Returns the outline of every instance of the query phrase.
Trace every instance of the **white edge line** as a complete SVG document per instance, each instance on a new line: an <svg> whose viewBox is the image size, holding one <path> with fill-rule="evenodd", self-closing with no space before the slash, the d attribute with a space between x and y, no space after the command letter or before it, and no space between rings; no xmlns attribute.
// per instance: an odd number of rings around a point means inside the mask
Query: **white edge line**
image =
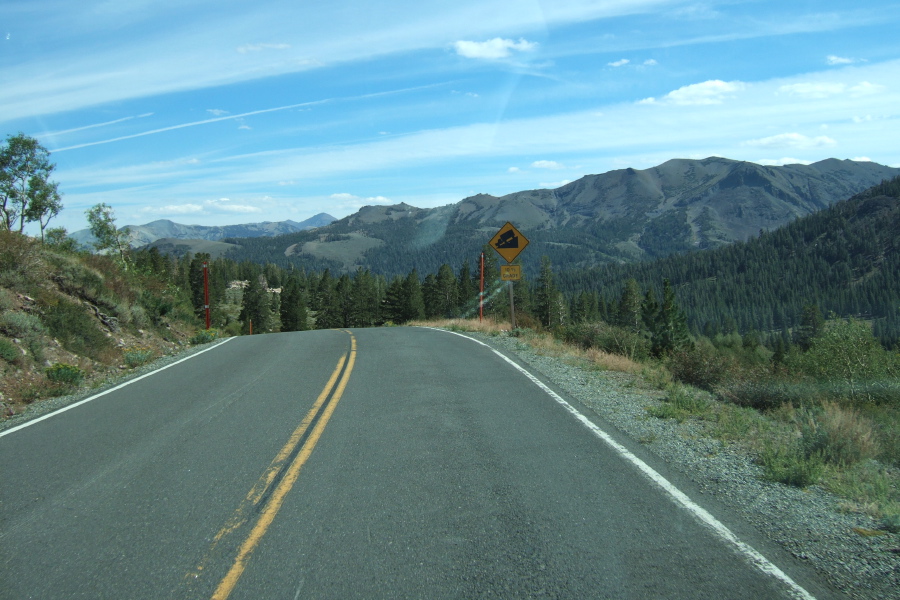
<svg viewBox="0 0 900 600"><path fill-rule="evenodd" d="M103 396L123 388L136 382L193 358L218 347L235 338L231 337L224 340L211 347L195 353L155 370L130 380L87 398L64 407L1 432L0 437L2 437L72 409Z"/></svg>
<svg viewBox="0 0 900 600"><path fill-rule="evenodd" d="M718 537L734 546L752 564L764 573L777 579L787 585L792 596L800 600L816 600L815 597L751 546L739 539L733 532L706 510L692 500L664 477L601 429L565 400L528 371L500 352L484 342L457 332L432 328L468 339L486 347L527 377L570 413L593 433L635 466L649 479L664 491L678 504L687 510L704 525L713 531Z"/></svg>

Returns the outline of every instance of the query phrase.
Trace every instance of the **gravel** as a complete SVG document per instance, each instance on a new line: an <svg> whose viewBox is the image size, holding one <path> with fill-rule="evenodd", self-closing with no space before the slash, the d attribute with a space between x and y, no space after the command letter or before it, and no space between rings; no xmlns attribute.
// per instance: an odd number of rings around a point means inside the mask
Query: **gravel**
<svg viewBox="0 0 900 600"><path fill-rule="evenodd" d="M692 419L678 424L674 419L649 418L646 408L660 402L661 392L641 388L632 375L579 367L571 361L541 354L515 337L468 334L492 346L512 353L530 367L666 462L668 466L693 481L703 493L709 494L741 516L760 533L815 569L833 588L853 599L881 600L900 597L900 534L863 536L853 529L878 530L880 524L864 514L841 512L841 499L816 486L801 489L767 481L747 451L704 435L702 424Z"/></svg>

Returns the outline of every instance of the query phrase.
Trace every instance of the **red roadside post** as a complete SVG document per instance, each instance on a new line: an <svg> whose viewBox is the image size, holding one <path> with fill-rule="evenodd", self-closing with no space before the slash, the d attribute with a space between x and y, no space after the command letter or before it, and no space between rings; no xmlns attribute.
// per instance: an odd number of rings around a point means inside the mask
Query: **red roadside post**
<svg viewBox="0 0 900 600"><path fill-rule="evenodd" d="M204 285L204 299L205 319L206 329L209 330L211 325L210 320L210 312L209 289L208 262L204 261L203 263Z"/></svg>
<svg viewBox="0 0 900 600"><path fill-rule="evenodd" d="M479 321L482 322L483 320L484 288L484 269L485 265L484 258L484 252L482 252L481 257L480 264L481 262L480 291L479 314Z"/></svg>

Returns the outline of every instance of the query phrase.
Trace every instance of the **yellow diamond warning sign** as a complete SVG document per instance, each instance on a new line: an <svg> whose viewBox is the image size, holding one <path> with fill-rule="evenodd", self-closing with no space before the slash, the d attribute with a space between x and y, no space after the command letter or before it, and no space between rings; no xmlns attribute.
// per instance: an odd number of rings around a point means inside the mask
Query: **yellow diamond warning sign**
<svg viewBox="0 0 900 600"><path fill-rule="evenodd" d="M490 245L508 262L512 262L529 243L529 240L516 229L511 223L507 222L490 241Z"/></svg>

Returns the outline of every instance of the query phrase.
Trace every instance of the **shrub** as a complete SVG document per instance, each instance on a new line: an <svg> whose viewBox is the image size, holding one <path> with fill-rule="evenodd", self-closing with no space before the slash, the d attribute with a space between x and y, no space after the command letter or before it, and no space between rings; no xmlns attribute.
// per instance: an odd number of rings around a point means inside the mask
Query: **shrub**
<svg viewBox="0 0 900 600"><path fill-rule="evenodd" d="M217 339L220 335L218 329L211 329L207 330L200 330L188 341L193 345L197 345L211 342Z"/></svg>
<svg viewBox="0 0 900 600"><path fill-rule="evenodd" d="M820 407L798 411L797 418L801 433L801 446L806 457L819 456L826 463L842 466L846 466L878 456L880 451L874 423L862 416L852 409L845 409L834 403L828 402Z"/></svg>
<svg viewBox="0 0 900 600"><path fill-rule="evenodd" d="M7 362L12 363L23 355L18 348L12 341L5 338L0 338L0 357Z"/></svg>
<svg viewBox="0 0 900 600"><path fill-rule="evenodd" d="M850 319L834 321L827 326L824 332L811 340L809 351L801 353L791 353L786 360L786 366L827 385L828 395L834 398L845 398L854 403L874 403L900 399L897 393L900 389L897 358L889 352L885 351L873 334L869 325L864 322Z"/></svg>
<svg viewBox="0 0 900 600"><path fill-rule="evenodd" d="M152 348L144 346L133 346L125 349L124 354L124 359L127 366L134 368L145 364L151 361L155 356L155 352Z"/></svg>
<svg viewBox="0 0 900 600"><path fill-rule="evenodd" d="M601 322L599 323L586 323L563 326L556 329L554 334L565 342L577 345L584 349L595 348L602 350L608 353L621 355L633 360L645 360L650 356L651 350L650 341L643 335L626 328L618 327Z"/></svg>
<svg viewBox="0 0 900 600"><path fill-rule="evenodd" d="M36 316L18 311L7 310L0 314L0 330L4 331L8 336L27 339L33 337L46 333L46 328Z"/></svg>
<svg viewBox="0 0 900 600"><path fill-rule="evenodd" d="M667 361L667 366L675 379L687 384L711 391L729 376L733 379L738 370L738 365L732 357L724 355L708 344L701 343L692 348L680 350L672 354Z"/></svg>
<svg viewBox="0 0 900 600"><path fill-rule="evenodd" d="M650 415L659 418L673 418L680 422L691 416L704 416L710 409L710 402L702 397L695 391L683 385L677 383L669 386L667 395L663 404L646 409Z"/></svg>
<svg viewBox="0 0 900 600"><path fill-rule="evenodd" d="M818 482L821 478L824 471L824 463L819 455L807 456L797 440L787 443L780 443L776 442L765 447L760 456L760 461L765 469L766 475L770 480L802 488Z"/></svg>
<svg viewBox="0 0 900 600"><path fill-rule="evenodd" d="M84 379L84 371L76 366L63 363L56 363L45 370L45 375L50 381L54 383L75 386L79 385Z"/></svg>

